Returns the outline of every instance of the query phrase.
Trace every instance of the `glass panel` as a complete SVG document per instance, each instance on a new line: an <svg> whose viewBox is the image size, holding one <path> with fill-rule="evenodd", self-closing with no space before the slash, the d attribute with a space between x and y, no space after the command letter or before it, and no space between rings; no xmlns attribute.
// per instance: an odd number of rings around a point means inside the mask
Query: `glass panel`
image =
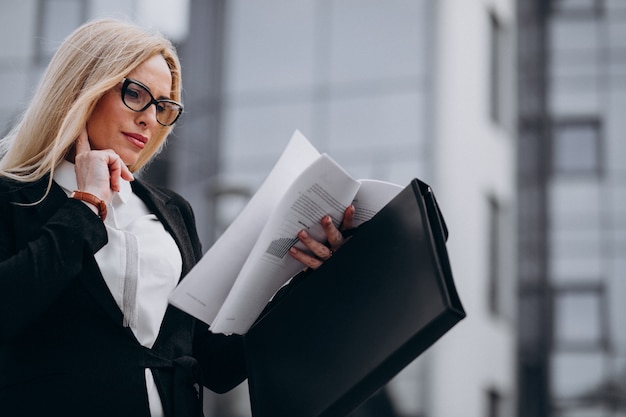
<svg viewBox="0 0 626 417"><path fill-rule="evenodd" d="M623 355L626 355L626 303L624 303L624 294L626 294L626 255L626 233L621 233L621 246L614 242L613 251L616 257L607 263L608 274L610 277L609 284L610 291L607 292L608 306L610 317L609 323L610 329L611 341L616 351ZM620 372L626 375L626 356Z"/></svg>
<svg viewBox="0 0 626 417"><path fill-rule="evenodd" d="M190 7L189 0L177 0L175 3L170 0L136 0L136 21L140 24L147 27L155 27L169 38L173 42L182 42L188 34L189 10Z"/></svg>
<svg viewBox="0 0 626 417"><path fill-rule="evenodd" d="M119 18L122 16L136 16L137 5L137 1L119 0L90 0L88 9L91 17L95 18L102 17L102 18L106 17ZM169 9L173 9L170 4Z"/></svg>
<svg viewBox="0 0 626 417"><path fill-rule="evenodd" d="M296 128L300 129L305 136L319 149L323 148L317 140L320 135L314 133L311 117L315 105L309 102L295 103L282 103L278 101L275 105L255 106L234 106L225 111L222 121L222 135L220 155L220 164L222 168L222 173L233 179L245 175L249 175L254 179L253 183L245 183L256 190L276 161L277 157L284 148ZM188 152L196 152L191 147Z"/></svg>
<svg viewBox="0 0 626 417"><path fill-rule="evenodd" d="M603 209L601 203L604 198L603 189L597 181L585 179L577 180L564 179L552 181L549 190L549 218L548 243L551 256L549 264L550 274L554 282L562 282L599 280L603 273L602 263L605 256L603 249L602 217Z"/></svg>
<svg viewBox="0 0 626 417"><path fill-rule="evenodd" d="M6 1L2 3L3 11L0 15L0 36L4 41L0 53L0 60L9 59L13 66L16 61L25 61L33 56L33 35L36 31L35 6L34 2L24 1L18 1L12 2ZM3 89L10 84L2 82ZM10 12L6 12L6 8L10 8ZM3 63L2 67L6 66Z"/></svg>
<svg viewBox="0 0 626 417"><path fill-rule="evenodd" d="M619 417L623 414L609 414L609 408L601 405L593 406L581 406L577 405L568 410L567 404L560 406L566 409L555 412L554 417L605 417L609 416L614 417ZM559 404L555 407L559 410Z"/></svg>
<svg viewBox="0 0 626 417"><path fill-rule="evenodd" d="M42 38L41 59L45 61L50 59L62 41L77 27L82 23L83 17L83 8L84 2L81 0L51 0L43 2L43 15Z"/></svg>
<svg viewBox="0 0 626 417"><path fill-rule="evenodd" d="M553 130L553 145L552 152L553 172L557 174L564 173L598 173L600 160L599 153L599 124L592 122L572 122L570 123L560 123L555 126Z"/></svg>
<svg viewBox="0 0 626 417"><path fill-rule="evenodd" d="M599 94L601 75L600 42L601 26L597 20L582 19L553 19L549 32L550 43L549 48L549 83L550 93L549 102L551 110L555 115L590 114L597 114L601 109L601 102Z"/></svg>
<svg viewBox="0 0 626 417"><path fill-rule="evenodd" d="M580 54L589 53L600 50L601 41L600 43L601 26L602 22L596 19L569 19L560 18L556 19L552 19L549 31L550 44L548 45L551 53L576 52ZM559 55L555 57L553 55L550 59L558 59ZM583 55L577 55L579 59L583 59Z"/></svg>
<svg viewBox="0 0 626 417"><path fill-rule="evenodd" d="M502 72L502 56L501 52L504 46L503 41L503 29L496 15L490 12L490 72L489 76L490 100L490 116L494 122L501 122L501 104L500 100L501 94Z"/></svg>
<svg viewBox="0 0 626 417"><path fill-rule="evenodd" d="M330 31L328 35L329 48L328 69L333 83L349 83L397 78L410 80L423 73L426 68L428 55L432 47L428 31L431 24L427 19L431 16L429 12L430 2L423 0L385 2L383 8L378 0L343 0L328 2L319 2L319 4L330 3Z"/></svg>
<svg viewBox="0 0 626 417"><path fill-rule="evenodd" d="M550 248L552 256L557 260L574 260L578 259L593 262L593 261L602 259L602 244L600 231L596 230L588 231L562 231L558 232L552 231L550 235Z"/></svg>
<svg viewBox="0 0 626 417"><path fill-rule="evenodd" d="M568 13L572 12L583 13L591 13L595 11L599 7L598 0L553 0L552 8L554 13Z"/></svg>
<svg viewBox="0 0 626 417"><path fill-rule="evenodd" d="M549 89L548 106L551 113L559 117L587 114L599 114L602 110L602 101L599 92L599 84L597 80L591 80L571 82L566 79L556 78L550 82Z"/></svg>
<svg viewBox="0 0 626 417"><path fill-rule="evenodd" d="M600 281L600 277L603 270L603 264L599 258L559 258L550 260L549 271L551 279L556 283L594 282Z"/></svg>
<svg viewBox="0 0 626 417"><path fill-rule="evenodd" d="M327 151L352 174L357 178L373 176L379 179L396 182L406 186L408 179L416 176L415 165L410 162L426 155L423 150L424 145L422 133L424 128L424 99L421 94L408 91L401 94L384 94L344 99L332 97L328 105L328 133L318 132L311 134L329 141ZM369 165L369 171L353 170L353 163L358 164L365 163Z"/></svg>
<svg viewBox="0 0 626 417"><path fill-rule="evenodd" d="M329 140L332 145L330 152L335 157L340 158L340 154L354 155L365 150L383 156L388 153L392 153L396 157L401 156L404 148L413 157L417 154L420 134L425 128L425 121L423 116L427 111L423 95L419 92L409 90L395 94L378 94L365 97L356 97L345 99L332 96L328 109L329 113L328 118L332 128L328 136Z"/></svg>
<svg viewBox="0 0 626 417"><path fill-rule="evenodd" d="M552 376L552 395L556 398L569 398L596 393L601 389L604 382L607 357L600 352L594 352L592 353L559 353L553 354L551 366Z"/></svg>
<svg viewBox="0 0 626 417"><path fill-rule="evenodd" d="M251 97L266 100L271 99L275 101L279 99L292 101L302 99L301 94L308 94L310 87L314 82L315 71L324 63L315 54L316 43L321 40L317 39L329 30L323 25L316 25L316 19L312 18L317 12L316 2L312 0L303 0L296 2L273 0L254 2L242 0L229 0L226 4L226 36L224 52L225 61L224 72L227 82L225 86L226 92L234 94L268 92L270 97ZM285 97L278 93L286 89L294 89Z"/></svg>
<svg viewBox="0 0 626 417"><path fill-rule="evenodd" d="M488 205L488 229L486 235L488 239L488 304L490 312L494 314L499 314L501 305L501 283L502 277L500 273L500 268L502 244L500 237L501 229L500 231L501 209L500 204L495 196L489 196L487 203Z"/></svg>
<svg viewBox="0 0 626 417"><path fill-rule="evenodd" d="M591 226L595 227L599 227L600 223L602 204L606 195L604 188L599 182L594 179L582 178L565 178L557 180L553 180L548 187L549 198L548 205L550 212L550 226L556 229L571 229L588 230Z"/></svg>
<svg viewBox="0 0 626 417"><path fill-rule="evenodd" d="M582 291L570 291L565 290L556 292L554 302L554 314L555 344L557 349L594 347L599 348L601 345L603 336L602 331L601 294L598 290Z"/></svg>
<svg viewBox="0 0 626 417"><path fill-rule="evenodd" d="M626 19L623 17L626 13L626 8L620 12L622 16L621 18L613 18L613 20L609 14L609 19L607 25L608 45L612 48L623 48L626 44ZM619 55L612 58L621 57L623 60L623 56ZM626 3L624 3L625 7L626 7Z"/></svg>
<svg viewBox="0 0 626 417"><path fill-rule="evenodd" d="M620 63L622 75L612 77L611 90L607 97L606 104L608 107L604 117L602 146L603 162L602 170L606 177L608 185L614 190L612 193L615 200L619 199L622 210L615 212L621 215L619 217L626 218L622 214L626 212L626 172L625 168L626 154L626 141L624 137L626 130L626 54L624 54L622 63ZM607 197L611 199L611 193L607 193ZM626 51L626 44L623 50Z"/></svg>
<svg viewBox="0 0 626 417"><path fill-rule="evenodd" d="M603 0L604 3L604 7L607 12L607 15L610 16L614 13L622 13L626 12L626 3L622 0Z"/></svg>

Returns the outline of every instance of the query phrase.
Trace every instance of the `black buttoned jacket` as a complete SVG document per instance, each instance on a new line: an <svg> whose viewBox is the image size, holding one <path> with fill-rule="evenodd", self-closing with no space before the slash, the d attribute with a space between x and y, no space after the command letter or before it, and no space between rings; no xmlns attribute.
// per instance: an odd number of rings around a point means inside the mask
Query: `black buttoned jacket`
<svg viewBox="0 0 626 417"><path fill-rule="evenodd" d="M122 315L100 272L93 255L107 242L106 230L99 218L81 202L67 197L60 187L53 182L50 192L42 202L35 204L44 194L49 178L27 184L0 179L0 415L13 417L58 416L149 417L144 368L152 369L167 417L199 416L201 412L195 385L199 382L218 393L230 390L246 378L242 337L210 334L206 325L169 305L153 349L142 347L130 329L122 326ZM174 192L137 181L132 182L133 190L160 220L176 242L183 257L183 277L201 257L201 248L192 211L188 203Z"/></svg>

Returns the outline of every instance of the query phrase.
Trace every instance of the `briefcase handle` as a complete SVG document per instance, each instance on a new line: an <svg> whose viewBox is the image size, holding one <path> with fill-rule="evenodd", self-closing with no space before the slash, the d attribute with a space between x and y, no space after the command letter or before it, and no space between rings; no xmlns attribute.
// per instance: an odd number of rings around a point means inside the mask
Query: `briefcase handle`
<svg viewBox="0 0 626 417"><path fill-rule="evenodd" d="M418 189L424 200L428 214L429 221L433 229L441 231L445 242L447 240L449 235L447 226L433 191L431 187L427 184L418 179L414 179L414 184L417 183Z"/></svg>

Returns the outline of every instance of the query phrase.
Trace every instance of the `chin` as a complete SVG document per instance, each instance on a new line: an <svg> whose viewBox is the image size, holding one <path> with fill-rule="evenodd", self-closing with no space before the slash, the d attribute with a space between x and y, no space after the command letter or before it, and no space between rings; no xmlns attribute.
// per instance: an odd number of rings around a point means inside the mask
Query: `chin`
<svg viewBox="0 0 626 417"><path fill-rule="evenodd" d="M126 166L131 166L137 163L137 162L139 158L139 154L131 153L132 154L129 154L119 155Z"/></svg>

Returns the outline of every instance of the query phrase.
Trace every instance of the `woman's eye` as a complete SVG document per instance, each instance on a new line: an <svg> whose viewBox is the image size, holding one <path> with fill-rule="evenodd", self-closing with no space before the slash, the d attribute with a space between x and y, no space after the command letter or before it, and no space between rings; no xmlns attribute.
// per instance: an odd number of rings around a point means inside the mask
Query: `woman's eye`
<svg viewBox="0 0 626 417"><path fill-rule="evenodd" d="M128 96L133 99L138 99L140 95L140 92L131 88L128 88L126 92L127 96Z"/></svg>

